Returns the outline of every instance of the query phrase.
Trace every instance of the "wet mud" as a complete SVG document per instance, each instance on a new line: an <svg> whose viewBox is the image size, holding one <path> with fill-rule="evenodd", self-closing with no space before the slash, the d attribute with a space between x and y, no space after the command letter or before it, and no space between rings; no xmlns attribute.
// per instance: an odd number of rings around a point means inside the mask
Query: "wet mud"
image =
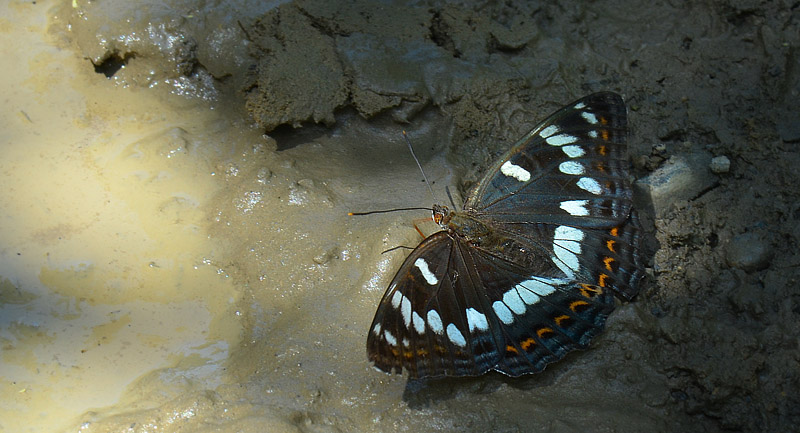
<svg viewBox="0 0 800 433"><path fill-rule="evenodd" d="M781 1L531 3L333 2L308 0L256 6L245 2L215 14L212 5L183 2L141 6L136 18L119 25L122 2L63 5L53 22L55 38L78 53L106 84L142 93L167 88L173 94L211 103L244 132L218 131L217 157L206 156L220 186L196 206L206 217L198 229L214 243L210 261L236 285L235 310L240 339L224 363L224 380L186 379L178 385L155 370L128 385L119 400L75 415L82 431L365 431L797 431L800 420L800 254L800 188L800 109L800 6ZM363 344L379 298L404 257L402 252L381 253L388 248L420 242L411 220L428 215L392 214L353 218L346 212L432 204L422 179L402 140L401 130L409 133L439 201L446 202L445 186L463 194L494 158L553 110L583 95L603 89L621 93L629 107L629 150L638 206L647 233L648 276L636 300L619 306L589 350L572 354L538 374L513 380L496 374L475 378L414 382L375 371L367 362ZM18 304L31 301L5 283L0 294Z"/></svg>
<svg viewBox="0 0 800 433"><path fill-rule="evenodd" d="M408 8L377 7L373 4L336 5L311 1L285 4L256 21L251 34L259 61L254 87L249 88L247 106L261 127L269 130L277 123L330 122L337 110L354 109L365 119L384 114L413 128L417 111L433 109L445 117L453 131L446 149L451 162L466 169L461 185L468 185L480 170L488 161L557 104L593 91L609 89L623 93L630 108L630 154L636 170L638 196L652 226L652 277L638 300L616 314L605 337L611 359L619 359L607 386L628 386L627 394L646 394L639 401L660 415L680 413L684 422L694 418L704 428L756 431L796 427L798 419L798 362L797 229L797 173L800 112L794 103L800 91L797 51L799 16L796 6L783 2L723 2L659 4L608 1L589 5L492 5L419 4ZM263 99L286 72L297 70L326 70L327 94L309 94L308 100L327 99L315 108L335 107L325 114L299 107L272 112L285 106ZM326 59L298 58L293 36L300 34L326 54ZM581 394L584 401L598 402L603 397ZM520 382L538 385L544 378L529 378ZM619 419L621 429L628 425L628 416Z"/></svg>

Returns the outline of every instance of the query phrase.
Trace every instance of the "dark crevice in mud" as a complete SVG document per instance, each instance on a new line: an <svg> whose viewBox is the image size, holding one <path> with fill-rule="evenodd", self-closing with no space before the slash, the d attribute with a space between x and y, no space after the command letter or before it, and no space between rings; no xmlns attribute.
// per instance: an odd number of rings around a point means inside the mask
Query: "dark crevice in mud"
<svg viewBox="0 0 800 433"><path fill-rule="evenodd" d="M450 34L448 25L443 19L440 11L434 12L430 28L430 38L437 46L441 47L452 54L454 58L460 58L462 54L455 48L455 44Z"/></svg>
<svg viewBox="0 0 800 433"><path fill-rule="evenodd" d="M309 24L323 35L333 38L338 36L343 37L347 37L351 35L351 32L345 30L338 26L336 18L330 20L314 15L302 7L298 7L297 10L305 17L309 20ZM365 21L369 21L371 17L369 13L362 10L359 14Z"/></svg>
<svg viewBox="0 0 800 433"><path fill-rule="evenodd" d="M276 127L268 134L277 142L277 151L285 151L296 147L302 144L306 144L312 142L316 139L325 136L331 135L331 128L324 125L311 122L306 122L296 127L286 124L282 124Z"/></svg>
<svg viewBox="0 0 800 433"><path fill-rule="evenodd" d="M120 55L119 51L115 51L98 64L93 63L95 72L106 76L106 78L111 78L131 60L136 57L136 53L132 52L125 53L124 55Z"/></svg>

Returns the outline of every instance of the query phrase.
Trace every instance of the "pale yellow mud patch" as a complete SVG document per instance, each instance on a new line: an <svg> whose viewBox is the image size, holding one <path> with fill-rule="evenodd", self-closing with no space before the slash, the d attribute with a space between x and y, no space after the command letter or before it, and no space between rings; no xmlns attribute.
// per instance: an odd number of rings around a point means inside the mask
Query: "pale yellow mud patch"
<svg viewBox="0 0 800 433"><path fill-rule="evenodd" d="M224 182L212 166L225 158L214 133L229 127L207 104L175 98L155 98L153 93L119 88L97 78L88 62L53 44L47 33L48 21L56 11L54 2L9 2L0 7L0 55L4 59L0 74L0 92L4 99L0 115L0 203L0 391L0 432L57 431L80 422L79 415L90 409L116 404L131 384L160 371L158 381L149 388L155 400L159 384L171 380L186 381L208 389L227 382L223 366L240 337L239 315L235 312L238 294L225 271L216 266L215 250L205 228L208 223L205 208ZM235 152L236 144L226 143L226 152ZM147 392L136 400L147 406Z"/></svg>

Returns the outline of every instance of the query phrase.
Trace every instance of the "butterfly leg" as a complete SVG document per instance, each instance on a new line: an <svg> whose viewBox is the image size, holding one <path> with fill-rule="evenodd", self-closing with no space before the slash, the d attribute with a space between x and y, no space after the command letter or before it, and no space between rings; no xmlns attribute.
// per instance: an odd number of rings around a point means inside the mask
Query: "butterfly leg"
<svg viewBox="0 0 800 433"><path fill-rule="evenodd" d="M426 218L422 218L414 219L413 221L413 225L415 229L421 237L423 240L427 237L420 228L419 225L423 223L428 223L433 221L432 217L428 217Z"/></svg>

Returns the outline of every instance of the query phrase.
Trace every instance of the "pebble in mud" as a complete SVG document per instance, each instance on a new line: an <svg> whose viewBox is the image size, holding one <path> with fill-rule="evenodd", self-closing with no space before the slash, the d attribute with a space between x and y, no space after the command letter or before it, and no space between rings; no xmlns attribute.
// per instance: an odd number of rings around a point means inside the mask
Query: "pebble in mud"
<svg viewBox="0 0 800 433"><path fill-rule="evenodd" d="M755 233L750 232L741 234L733 237L726 248L726 260L729 266L749 272L764 269L768 267L772 257L772 252L768 243L760 236Z"/></svg>
<svg viewBox="0 0 800 433"><path fill-rule="evenodd" d="M718 174L728 173L730 169L730 159L726 156L723 155L712 158L709 167L713 173Z"/></svg>
<svg viewBox="0 0 800 433"><path fill-rule="evenodd" d="M645 196L649 196L656 212L666 208L677 201L691 199L712 186L716 180L707 168L710 162L710 155L698 151L698 153L677 156L673 156L653 172L637 181L634 186Z"/></svg>

